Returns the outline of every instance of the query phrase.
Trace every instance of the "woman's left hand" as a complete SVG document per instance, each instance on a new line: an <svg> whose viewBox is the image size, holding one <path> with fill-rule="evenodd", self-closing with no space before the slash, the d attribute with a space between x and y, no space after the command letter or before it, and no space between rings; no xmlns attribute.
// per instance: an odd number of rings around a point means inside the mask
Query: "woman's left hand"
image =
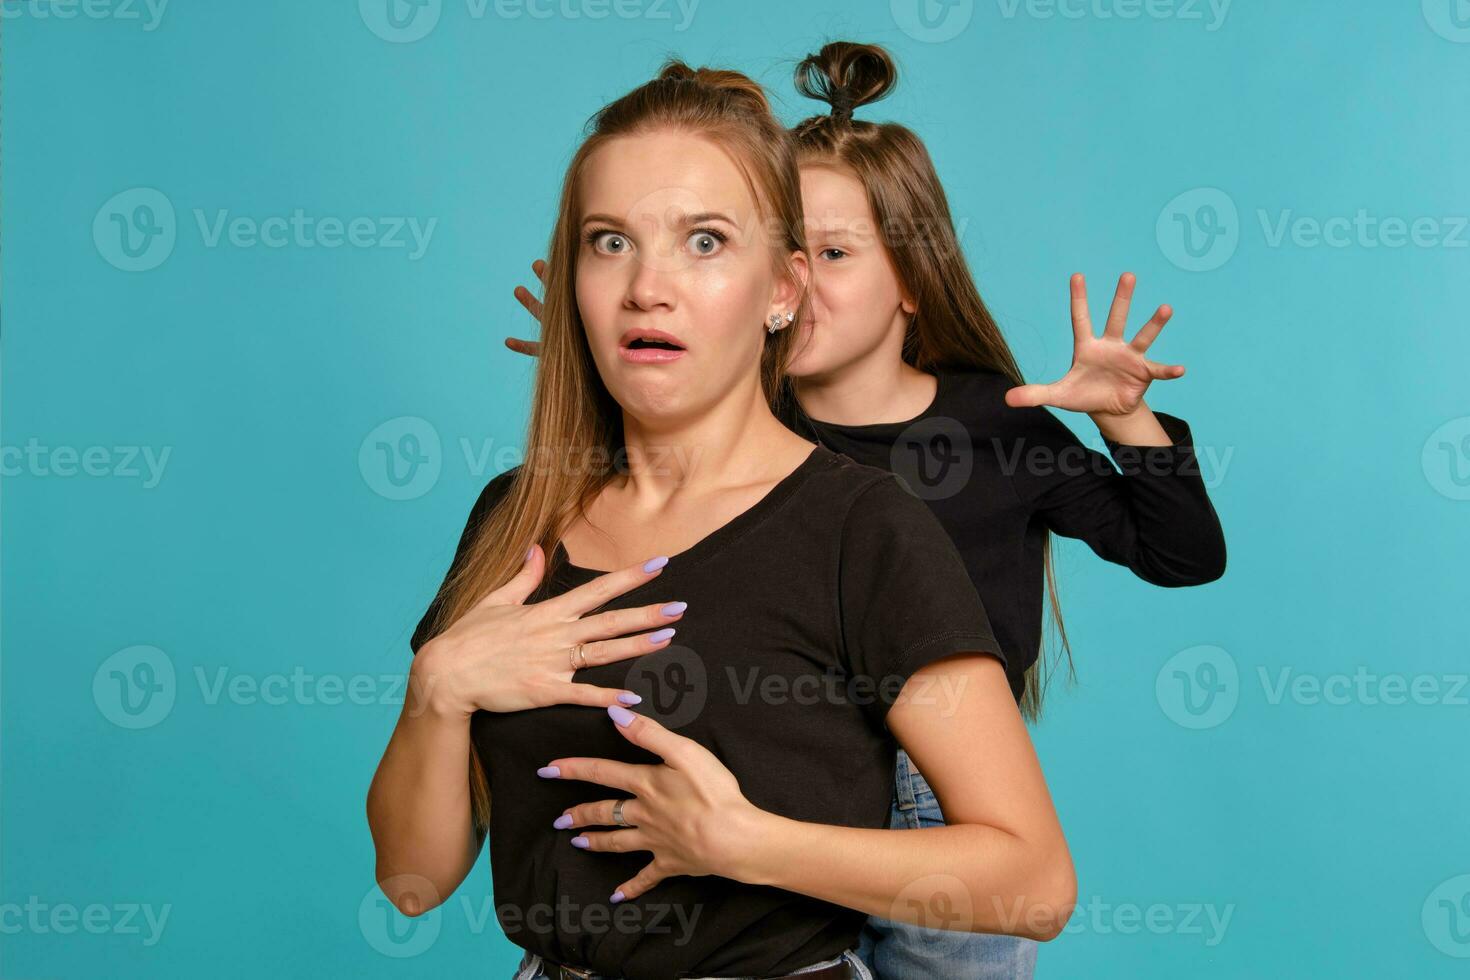
<svg viewBox="0 0 1470 980"><path fill-rule="evenodd" d="M744 797L735 777L713 753L693 740L670 731L653 719L614 705L608 712L623 738L663 758L662 765L639 765L598 758L564 758L550 761L561 778L591 782L624 791L623 817L630 827L576 834L569 846L582 846L591 851L650 851L654 859L611 895L613 903L641 896L667 877L717 875L738 879L737 865L741 854L749 852L753 841L753 827L763 813ZM589 827L617 827L612 811L617 800L611 798L570 808L552 825L559 830Z"/></svg>
<svg viewBox="0 0 1470 980"><path fill-rule="evenodd" d="M1072 366L1063 378L1051 384L1026 384L1007 390L1005 401L1011 407L1048 406L1100 416L1126 416L1140 408L1145 392L1153 381L1175 379L1185 374L1184 366L1159 364L1144 356L1172 315L1171 307L1162 304L1130 342L1123 337L1136 279L1132 273L1122 274L1101 338L1094 335L1088 312L1085 281L1081 274L1073 275L1070 283L1074 346Z"/></svg>

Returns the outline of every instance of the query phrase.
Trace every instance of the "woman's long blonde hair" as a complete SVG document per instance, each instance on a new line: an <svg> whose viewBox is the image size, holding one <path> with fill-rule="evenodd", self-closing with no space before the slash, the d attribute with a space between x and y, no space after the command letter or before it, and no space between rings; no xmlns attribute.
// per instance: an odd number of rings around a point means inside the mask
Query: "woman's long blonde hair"
<svg viewBox="0 0 1470 980"><path fill-rule="evenodd" d="M503 584L519 570L528 547L535 542L550 556L563 533L612 478L623 443L621 410L603 384L592 357L575 297L581 218L580 179L592 153L610 140L669 129L715 141L737 162L752 191L761 224L772 241L773 269L801 287L797 323L805 312L806 289L791 260L792 252L806 252L798 172L790 137L772 114L762 87L739 72L698 68L670 59L654 79L602 108L589 122L589 132L567 168L549 248L541 324L541 343L523 465L501 502L483 520L461 560L441 588L430 637L443 631L483 596ZM792 396L783 372L797 331L788 328L766 336L760 367L763 389L775 412ZM489 790L473 748L469 766L474 818L479 827L489 826Z"/></svg>
<svg viewBox="0 0 1470 980"><path fill-rule="evenodd" d="M863 183L881 237L898 276L917 308L903 343L902 358L922 371L983 368L1000 373L1017 386L1023 383L1022 374L997 324L980 297L955 233L947 198L924 143L912 131L898 124L853 120L852 109L885 97L897 82L897 66L881 46L838 41L830 43L798 64L794 84L803 95L831 104L831 113L808 118L792 128L799 163L832 166L852 172ZM1061 614L1049 531L1042 546L1049 609L1070 672L1074 668ZM1051 666L1041 656L1027 671L1027 686L1020 705L1024 717L1038 719Z"/></svg>

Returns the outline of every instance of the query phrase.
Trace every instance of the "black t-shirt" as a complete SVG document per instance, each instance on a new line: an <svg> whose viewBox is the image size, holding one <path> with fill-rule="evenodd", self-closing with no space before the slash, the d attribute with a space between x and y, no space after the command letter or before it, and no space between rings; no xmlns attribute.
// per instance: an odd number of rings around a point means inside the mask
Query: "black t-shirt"
<svg viewBox="0 0 1470 980"><path fill-rule="evenodd" d="M1104 439L1112 458L1087 447L1045 407L1015 408L1006 405L1003 394L1014 384L1001 373L980 370L936 372L938 391L929 409L904 422L843 426L811 419L797 407L784 421L798 433L859 462L895 472L912 492L927 503L959 550L1006 657L1008 679L1018 702L1025 690L1025 671L1038 660L1044 599L1043 546L1046 530L1085 541L1101 558L1126 566L1145 581L1162 586L1186 586L1212 581L1223 574L1226 556L1223 533L1200 473L1188 424L1175 416L1154 412L1174 445L1138 447Z"/></svg>
<svg viewBox="0 0 1470 980"><path fill-rule="evenodd" d="M633 709L706 746L732 771L749 801L765 810L801 821L870 828L888 827L897 745L883 719L904 680L927 663L960 652L981 651L1002 657L981 603L956 550L932 514L890 475L815 446L809 457L756 504L671 560L660 575L602 608L622 608L663 600L689 602L673 644L649 655L577 671L576 681L635 691L645 699ZM497 915L511 941L554 960L628 978L779 975L837 955L856 942L866 914L784 890L712 876L668 878L643 896L611 906L610 893L653 859L650 853L586 852L570 845L571 832L553 830L552 821L571 805L623 796L622 791L577 781L539 778L535 771L557 757L599 757L649 765L660 760L621 737L602 708L560 705L509 713L475 712L470 728L485 767L491 794L490 854ZM601 572L570 565L558 544L554 574L530 598L537 602L595 578ZM515 470L492 479L473 508L455 559L513 479ZM415 651L427 640L432 604L410 642Z"/></svg>

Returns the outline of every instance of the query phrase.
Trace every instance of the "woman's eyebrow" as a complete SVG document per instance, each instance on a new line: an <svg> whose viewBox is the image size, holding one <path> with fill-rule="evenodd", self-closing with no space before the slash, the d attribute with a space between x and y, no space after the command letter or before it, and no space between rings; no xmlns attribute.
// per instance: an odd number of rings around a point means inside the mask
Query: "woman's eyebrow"
<svg viewBox="0 0 1470 980"><path fill-rule="evenodd" d="M682 223L686 226L701 224L713 221L721 221L739 229L740 223L720 212L707 211L690 214L685 216Z"/></svg>
<svg viewBox="0 0 1470 980"><path fill-rule="evenodd" d="M736 228L740 227L739 223L722 212L709 211L681 215L677 222L685 227L716 221L721 221ZM583 226L590 224L601 224L620 225L624 223L624 219L601 213L593 213L584 217L581 222Z"/></svg>

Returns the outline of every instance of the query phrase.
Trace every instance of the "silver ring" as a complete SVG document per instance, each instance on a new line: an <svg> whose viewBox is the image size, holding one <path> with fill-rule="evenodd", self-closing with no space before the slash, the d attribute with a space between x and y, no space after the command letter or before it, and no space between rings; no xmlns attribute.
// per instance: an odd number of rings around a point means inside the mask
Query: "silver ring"
<svg viewBox="0 0 1470 980"><path fill-rule="evenodd" d="M628 823L623 815L623 811L624 805L629 801L626 799L619 799L614 804L612 811L613 820L618 825L622 827L631 827L635 826Z"/></svg>

